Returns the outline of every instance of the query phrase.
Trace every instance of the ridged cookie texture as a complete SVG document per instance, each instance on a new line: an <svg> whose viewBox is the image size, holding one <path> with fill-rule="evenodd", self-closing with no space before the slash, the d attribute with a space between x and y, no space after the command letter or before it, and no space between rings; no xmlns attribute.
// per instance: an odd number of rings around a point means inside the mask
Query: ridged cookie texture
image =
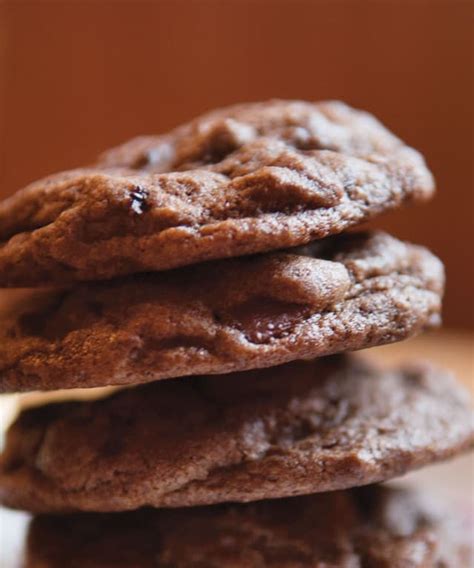
<svg viewBox="0 0 474 568"><path fill-rule="evenodd" d="M242 105L215 111L160 137L140 138L107 153L92 168L61 173L33 183L0 204L0 286L31 286L61 282L102 279L138 272L169 269L202 261L243 255L300 245L332 234L339 233L405 201L426 199L433 193L433 179L421 156L390 133L374 117L337 102L309 103L294 101L272 101L267 103Z"/></svg>
<svg viewBox="0 0 474 568"><path fill-rule="evenodd" d="M371 486L361 489L243 505L231 505L195 508L184 510L144 510L132 513L112 514L88 514L64 516L42 516L33 520L28 536L24 568L161 568L306 568L311 567L354 568L358 567L399 568L458 568L469 565L472 554L469 544L469 536L455 516L432 503L427 497L410 491L385 487Z"/></svg>
<svg viewBox="0 0 474 568"><path fill-rule="evenodd" d="M103 283L82 284L68 290L26 293L0 317L0 388L3 392L142 383L164 378L210 373L225 373L280 364L297 359L314 357L397 341L439 323L444 276L442 264L424 248L400 242L384 233L366 233L330 237L302 250L206 263L167 272L135 276Z"/></svg>
<svg viewBox="0 0 474 568"><path fill-rule="evenodd" d="M178 507L227 502L243 502L336 490L383 481L456 454L474 445L473 421L467 393L456 385L449 374L423 365L392 371L382 371L347 355L222 377L209 376L159 382L128 389L96 401L56 403L24 411L7 433L5 450L0 460L0 499L5 505L35 512L99 511L104 512L131 510L145 506Z"/></svg>

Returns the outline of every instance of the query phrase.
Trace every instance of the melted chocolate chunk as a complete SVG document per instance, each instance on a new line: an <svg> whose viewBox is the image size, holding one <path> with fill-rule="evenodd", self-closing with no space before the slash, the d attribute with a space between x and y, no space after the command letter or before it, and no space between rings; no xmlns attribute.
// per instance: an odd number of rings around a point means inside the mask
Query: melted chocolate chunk
<svg viewBox="0 0 474 568"><path fill-rule="evenodd" d="M282 338L290 334L295 326L309 313L311 308L306 305L284 302L266 298L258 298L247 301L243 304L231 308L224 319L229 319L232 324L244 333L247 339L252 343L261 344L269 343L274 339Z"/></svg>

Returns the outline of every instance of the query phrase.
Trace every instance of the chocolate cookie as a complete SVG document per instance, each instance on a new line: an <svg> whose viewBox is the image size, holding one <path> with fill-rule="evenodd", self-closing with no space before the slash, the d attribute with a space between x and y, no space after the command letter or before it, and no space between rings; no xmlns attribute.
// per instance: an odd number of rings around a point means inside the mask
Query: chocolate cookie
<svg viewBox="0 0 474 568"><path fill-rule="evenodd" d="M274 101L266 103L236 106L206 115L163 136L136 140L106 154L95 168L62 173L34 183L0 204L0 286L29 286L48 283L108 278L137 272L163 270L212 259L237 256L304 244L331 234L339 233L405 201L425 199L433 193L433 180L420 155L391 134L371 116L335 102L319 103ZM107 170L111 166L127 167L120 170Z"/></svg>
<svg viewBox="0 0 474 568"><path fill-rule="evenodd" d="M117 514L84 514L57 517L43 516L34 519L29 531L25 568L151 568L256 568L303 568L329 566L333 568L375 567L380 568L458 568L468 566L469 556L468 535L459 534L459 523L425 498L413 492L383 487L371 486L363 489L240 505L231 505L174 510L143 510L138 512Z"/></svg>
<svg viewBox="0 0 474 568"><path fill-rule="evenodd" d="M5 505L37 512L96 511L121 511L147 506L176 507L235 501L241 502L336 490L385 480L430 463L449 457L474 445L472 416L467 395L446 373L422 366L386 373L349 357L339 356L225 377L201 377L153 383L122 391L98 401L57 403L24 411L9 430L0 464L0 499Z"/></svg>
<svg viewBox="0 0 474 568"><path fill-rule="evenodd" d="M0 317L0 392L140 383L191 374L220 373L271 366L297 359L308 358L401 340L425 328L438 324L443 284L442 264L424 248L402 243L383 233L335 236L319 242L305 251L257 256L192 266L174 271L131 277L104 283L82 284L68 291L46 293L32 292L30 298L11 303L10 313Z"/></svg>

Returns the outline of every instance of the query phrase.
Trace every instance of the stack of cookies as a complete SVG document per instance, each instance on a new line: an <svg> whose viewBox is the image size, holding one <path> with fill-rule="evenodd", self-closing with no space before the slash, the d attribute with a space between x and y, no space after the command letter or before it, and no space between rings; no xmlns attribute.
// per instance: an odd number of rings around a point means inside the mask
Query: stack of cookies
<svg viewBox="0 0 474 568"><path fill-rule="evenodd" d="M54 403L24 410L10 428L0 463L0 499L6 505L38 514L31 524L25 566L58 567L252 567L463 566L465 551L446 520L415 495L375 484L459 453L473 446L472 414L466 394L447 373L422 363L384 371L347 352L400 340L439 324L444 279L442 263L427 250L380 232L353 232L353 228L389 209L432 197L433 179L422 158L369 115L339 103L273 102L236 106L211 112L164 135L138 138L105 153L92 167L57 174L30 185L0 204L0 286L30 288L1 315L0 388L3 393L116 385L129 387L93 400Z"/></svg>

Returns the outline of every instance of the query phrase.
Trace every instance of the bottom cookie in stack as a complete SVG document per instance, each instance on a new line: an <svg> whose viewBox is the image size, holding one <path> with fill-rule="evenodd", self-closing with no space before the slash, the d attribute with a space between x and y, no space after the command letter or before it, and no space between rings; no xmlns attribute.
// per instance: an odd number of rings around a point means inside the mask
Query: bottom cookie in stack
<svg viewBox="0 0 474 568"><path fill-rule="evenodd" d="M207 568L289 568L328 567L352 568L367 567L469 567L470 553L466 532L459 523L430 501L410 491L380 486L368 486L356 489L245 504L229 504L181 509L143 509L135 512L108 514L90 513L61 516L36 516L29 529L25 555L24 568Z"/></svg>
<svg viewBox="0 0 474 568"><path fill-rule="evenodd" d="M462 566L463 548L445 532L445 523L426 514L413 497L374 486L356 490L351 488L384 481L416 468L446 458L474 446L472 416L467 394L444 372L422 364L393 371L382 371L353 355L342 355L223 376L188 377L129 388L95 401L55 403L23 411L9 430L0 464L0 498L8 506L48 515L37 517L31 526L26 567L97 566L211 567L216 566ZM147 506L176 508L132 511ZM56 517L50 513L70 513L91 511ZM228 505L237 502L258 501L247 505Z"/></svg>

